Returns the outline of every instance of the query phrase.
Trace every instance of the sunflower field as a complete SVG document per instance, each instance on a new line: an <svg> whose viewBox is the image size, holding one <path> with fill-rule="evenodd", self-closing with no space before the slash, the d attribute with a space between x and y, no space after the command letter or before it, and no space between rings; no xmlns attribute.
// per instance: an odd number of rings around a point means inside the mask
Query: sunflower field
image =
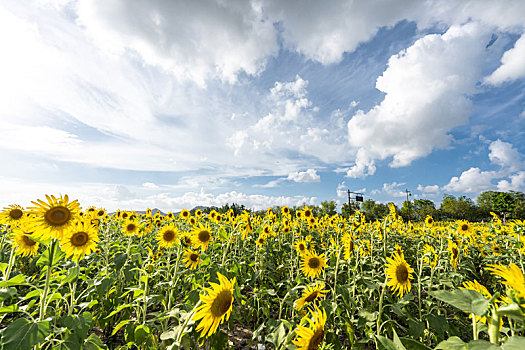
<svg viewBox="0 0 525 350"><path fill-rule="evenodd" d="M64 196L46 196L27 208L13 204L0 212L0 349L397 349L525 349L525 280L522 256L525 252L525 224L521 221L502 222L495 213L489 223L471 223L466 221L436 222L430 217L420 223L403 222L392 204L389 216L371 223L358 211L347 220L339 215L316 217L308 207L295 211L283 206L278 212L269 208L265 215L208 212L184 210L178 214L140 213L120 211L109 215L103 207L82 209L77 201Z"/></svg>

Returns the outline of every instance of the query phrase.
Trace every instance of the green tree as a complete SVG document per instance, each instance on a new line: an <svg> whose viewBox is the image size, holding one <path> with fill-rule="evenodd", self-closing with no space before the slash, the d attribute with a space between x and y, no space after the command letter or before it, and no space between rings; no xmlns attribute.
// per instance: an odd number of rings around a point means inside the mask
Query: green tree
<svg viewBox="0 0 525 350"><path fill-rule="evenodd" d="M343 218L348 218L351 210L352 215L353 214L355 210L360 210L360 207L358 202L351 202L350 210L350 212L348 203L343 203L341 210L341 216L345 217Z"/></svg>
<svg viewBox="0 0 525 350"><path fill-rule="evenodd" d="M463 219L471 221L476 221L478 218L478 211L476 206L474 202L469 198L465 196L461 196L457 198L455 196L448 194L444 194L442 203L440 209L441 214L443 219L451 219L455 220L459 219Z"/></svg>
<svg viewBox="0 0 525 350"><path fill-rule="evenodd" d="M329 200L331 201L326 200L321 202L321 214L322 216L326 215L330 215L331 216L336 214L337 212L337 203L333 200Z"/></svg>

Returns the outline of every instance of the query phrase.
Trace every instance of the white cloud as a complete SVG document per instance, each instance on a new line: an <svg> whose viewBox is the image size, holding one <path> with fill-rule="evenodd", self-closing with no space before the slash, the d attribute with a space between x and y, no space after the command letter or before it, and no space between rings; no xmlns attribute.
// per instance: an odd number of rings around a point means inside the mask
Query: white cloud
<svg viewBox="0 0 525 350"><path fill-rule="evenodd" d="M510 181L508 180L502 180L498 182L497 187L499 191L524 191L525 189L525 171L521 171L509 176Z"/></svg>
<svg viewBox="0 0 525 350"><path fill-rule="evenodd" d="M320 177L315 169L308 169L306 170L307 171L290 173L287 179L296 182L303 183L307 183L320 182Z"/></svg>
<svg viewBox="0 0 525 350"><path fill-rule="evenodd" d="M114 211L118 209L129 210L144 210L148 208L158 208L164 211L178 211L184 208L190 209L198 205L209 206L221 206L227 203L244 204L247 208L256 209L265 209L270 206L292 206L305 204L314 206L318 201L317 197L297 196L272 196L244 193L236 191L231 191L213 194L202 189L198 191L189 191L181 193L159 192L152 194L148 193L151 189L144 193L145 188L110 184L77 183L61 184L39 183L28 183L19 180L0 177L0 192L5 193L0 200L1 207L16 203L26 207L31 206L31 201L44 198L44 194L68 194L71 199L78 199L83 208L93 205L106 208L110 211ZM16 193L11 189L17 188Z"/></svg>
<svg viewBox="0 0 525 350"><path fill-rule="evenodd" d="M434 150L448 147L452 136L448 134L453 128L467 123L471 104L468 95L475 92L475 84L479 80L482 54L486 44L486 33L476 22L461 26L453 26L442 35L434 34L425 36L417 41L409 48L390 58L387 70L377 79L376 88L386 94L383 101L366 113L359 110L348 123L348 135L350 144L358 149L355 164L346 174L351 177L357 177L375 174L375 160L393 157L390 166L397 167L409 165L413 160L426 156Z"/></svg>
<svg viewBox="0 0 525 350"><path fill-rule="evenodd" d="M512 144L499 140L492 142L489 146L489 158L492 164L496 164L502 167L508 167L509 171L513 171L517 170L522 169L525 165L521 160L521 155L518 150L514 148Z"/></svg>
<svg viewBox="0 0 525 350"><path fill-rule="evenodd" d="M105 1L79 0L77 8L78 22L83 25L96 42L108 50L121 54L128 50L136 51L146 63L164 68L180 79L190 79L204 86L207 79L216 77L229 82L235 82L240 71L254 76L263 70L268 56L275 54L278 49L276 32L272 23L265 18L263 8L255 2L243 1L230 1L226 3L214 0L198 1L166 1L162 0L146 1L142 0L129 2L124 0Z"/></svg>
<svg viewBox="0 0 525 350"><path fill-rule="evenodd" d="M485 82L494 85L501 85L503 82L510 81L525 77L525 34L523 34L516 42L513 48L505 52L501 60L501 66L496 69L491 75L485 78Z"/></svg>
<svg viewBox="0 0 525 350"><path fill-rule="evenodd" d="M418 185L417 190L424 193L435 193L439 192L440 188L438 185L430 185L426 186Z"/></svg>
<svg viewBox="0 0 525 350"><path fill-rule="evenodd" d="M478 167L473 167L468 170L464 171L459 177L452 177L449 183L442 188L446 191L461 193L477 193L488 190L494 189L496 187L492 183L493 180L498 177L497 172L491 171L481 171Z"/></svg>
<svg viewBox="0 0 525 350"><path fill-rule="evenodd" d="M151 189L156 189L160 187L158 186L154 183L150 182L146 182L142 184L142 188L143 187Z"/></svg>
<svg viewBox="0 0 525 350"><path fill-rule="evenodd" d="M393 182L391 183L384 183L382 189L382 193L388 194L389 195L393 197L405 197L407 193L399 188L407 183L401 183Z"/></svg>

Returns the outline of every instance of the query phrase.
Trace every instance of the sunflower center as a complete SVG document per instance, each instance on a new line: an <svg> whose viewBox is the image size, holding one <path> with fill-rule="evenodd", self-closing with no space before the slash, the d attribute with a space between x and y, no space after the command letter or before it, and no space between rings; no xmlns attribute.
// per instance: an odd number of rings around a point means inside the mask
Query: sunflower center
<svg viewBox="0 0 525 350"><path fill-rule="evenodd" d="M72 237L71 238L71 242L74 246L79 247L84 246L87 242L89 238L88 234L85 232L81 232L83 231L74 233Z"/></svg>
<svg viewBox="0 0 525 350"><path fill-rule="evenodd" d="M185 243L189 245L190 243L191 245L191 238L187 236L185 236L184 239Z"/></svg>
<svg viewBox="0 0 525 350"><path fill-rule="evenodd" d="M136 228L136 225L131 223L126 226L126 230L129 232L133 232Z"/></svg>
<svg viewBox="0 0 525 350"><path fill-rule="evenodd" d="M163 234L163 239L168 242L170 242L174 240L175 238L175 232L172 230L166 230Z"/></svg>
<svg viewBox="0 0 525 350"><path fill-rule="evenodd" d="M458 249L454 247L453 246L452 251L453 259L456 259L458 256Z"/></svg>
<svg viewBox="0 0 525 350"><path fill-rule="evenodd" d="M211 312L214 317L214 318L218 318L224 315L229 309L233 301L233 299L232 294L230 290L223 290L216 296L211 306Z"/></svg>
<svg viewBox="0 0 525 350"><path fill-rule="evenodd" d="M324 338L324 329L320 328L316 330L316 331L311 338L308 345L308 350L317 350L322 342Z"/></svg>
<svg viewBox="0 0 525 350"><path fill-rule="evenodd" d="M304 244L300 243L302 244L299 244L299 250L301 251L305 250L305 248Z"/></svg>
<svg viewBox="0 0 525 350"><path fill-rule="evenodd" d="M311 257L308 261L308 266L313 269L315 269L319 267L320 266L320 262L319 258L315 257Z"/></svg>
<svg viewBox="0 0 525 350"><path fill-rule="evenodd" d="M428 224L432 224L433 223L433 219L431 218L428 219Z"/></svg>
<svg viewBox="0 0 525 350"><path fill-rule="evenodd" d="M305 216L307 217L311 216L311 211L310 210L306 210L304 213Z"/></svg>
<svg viewBox="0 0 525 350"><path fill-rule="evenodd" d="M314 300L315 300L319 293L318 291L315 291L312 293L307 297L305 299L306 302L310 302Z"/></svg>
<svg viewBox="0 0 525 350"><path fill-rule="evenodd" d="M97 213L97 216L102 216L106 213L102 210L99 210Z"/></svg>
<svg viewBox="0 0 525 350"><path fill-rule="evenodd" d="M467 231L469 227L467 224L463 224L461 227L462 232L463 231Z"/></svg>
<svg viewBox="0 0 525 350"><path fill-rule="evenodd" d="M71 214L69 209L63 206L59 206L51 208L47 211L45 215L45 219L49 225L54 226L61 226L67 223L70 218Z"/></svg>
<svg viewBox="0 0 525 350"><path fill-rule="evenodd" d="M199 257L198 254L194 253L193 252L190 256L190 260L193 262L197 262Z"/></svg>
<svg viewBox="0 0 525 350"><path fill-rule="evenodd" d="M23 211L19 209L14 209L10 211L9 215L12 219L16 220L20 219L23 215Z"/></svg>
<svg viewBox="0 0 525 350"><path fill-rule="evenodd" d="M25 234L22 237L25 245L28 246L32 246L36 244L36 242L34 241Z"/></svg>
<svg viewBox="0 0 525 350"><path fill-rule="evenodd" d="M407 268L403 263L396 268L396 277L399 282L402 283L407 281L409 273Z"/></svg>
<svg viewBox="0 0 525 350"><path fill-rule="evenodd" d="M202 242L207 242L209 241L211 236L209 231L205 230L201 230L198 234L198 239Z"/></svg>

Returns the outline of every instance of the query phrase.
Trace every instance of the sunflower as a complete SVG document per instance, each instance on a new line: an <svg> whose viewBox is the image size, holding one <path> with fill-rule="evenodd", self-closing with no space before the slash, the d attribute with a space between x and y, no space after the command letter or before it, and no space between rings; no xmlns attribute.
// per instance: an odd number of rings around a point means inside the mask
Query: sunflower
<svg viewBox="0 0 525 350"><path fill-rule="evenodd" d="M124 235L128 236L132 236L135 234L139 235L139 227L140 229L138 222L134 220L125 220L123 226L122 225Z"/></svg>
<svg viewBox="0 0 525 350"><path fill-rule="evenodd" d="M448 243L448 249L450 253L450 263L455 270L457 267L457 263L459 256L459 251L458 247L456 243L449 240Z"/></svg>
<svg viewBox="0 0 525 350"><path fill-rule="evenodd" d="M190 217L190 213L187 209L183 209L180 213L179 216L184 219L188 219Z"/></svg>
<svg viewBox="0 0 525 350"><path fill-rule="evenodd" d="M287 216L290 215L290 211L288 207L287 206L283 206L281 209L281 213L283 216Z"/></svg>
<svg viewBox="0 0 525 350"><path fill-rule="evenodd" d="M258 238L255 242L257 246L262 247L265 243L267 239L267 236L262 233L261 233Z"/></svg>
<svg viewBox="0 0 525 350"><path fill-rule="evenodd" d="M74 256L74 259L79 259L95 250L99 240L97 228L91 225L90 220L79 220L67 231L63 235L60 241L62 251L64 251L67 257Z"/></svg>
<svg viewBox="0 0 525 350"><path fill-rule="evenodd" d="M391 286L393 292L397 292L398 296L401 297L407 292L411 291L411 286L410 279L412 279L412 275L413 270L410 266L405 260L403 256L398 255L394 253L392 258L387 257L388 264L386 264L386 273L388 278L390 279L386 285Z"/></svg>
<svg viewBox="0 0 525 350"><path fill-rule="evenodd" d="M396 254L404 258L404 254L402 249L401 246L396 243L395 246L395 254Z"/></svg>
<svg viewBox="0 0 525 350"><path fill-rule="evenodd" d="M189 225L195 226L197 223L197 221L195 217L191 216L190 218L189 216L188 222L191 224Z"/></svg>
<svg viewBox="0 0 525 350"><path fill-rule="evenodd" d="M437 265L438 257L433 246L428 245L430 244L425 244L423 248L423 262L431 266L431 267L435 267Z"/></svg>
<svg viewBox="0 0 525 350"><path fill-rule="evenodd" d="M299 325L295 332L298 338L292 341L292 342L299 347L297 350L317 350L320 346L324 339L325 334L324 329L327 317L325 310L320 310L316 307L314 311L311 312L312 316L311 318L305 318L310 325L307 327Z"/></svg>
<svg viewBox="0 0 525 350"><path fill-rule="evenodd" d="M202 211L201 209L197 209L195 212L195 216L198 218L200 218L202 215Z"/></svg>
<svg viewBox="0 0 525 350"><path fill-rule="evenodd" d="M304 274L313 279L321 274L324 268L327 266L326 261L324 254L319 255L314 251L316 250L312 250L308 252L303 256L302 270Z"/></svg>
<svg viewBox="0 0 525 350"><path fill-rule="evenodd" d="M35 207L30 207L31 213L35 215L36 219L35 235L46 237L52 236L58 239L62 237L63 232L74 226L74 222L79 216L79 212L80 210L78 201L76 200L70 202L68 195L61 196L57 198L53 195L46 195L47 203L39 199L36 202L32 201Z"/></svg>
<svg viewBox="0 0 525 350"><path fill-rule="evenodd" d="M192 234L188 232L184 232L182 236L182 238L184 245L188 246L192 246Z"/></svg>
<svg viewBox="0 0 525 350"><path fill-rule="evenodd" d="M354 251L354 242L351 238L349 239L344 241L344 250L343 248L344 254L344 258L345 260L349 260Z"/></svg>
<svg viewBox="0 0 525 350"><path fill-rule="evenodd" d="M434 223L434 219L429 215L428 214L425 220L425 225L430 228L431 227L432 227Z"/></svg>
<svg viewBox="0 0 525 350"><path fill-rule="evenodd" d="M502 277L505 281L502 283L510 287L518 292L519 296L525 298L525 278L522 272L518 266L512 263L508 267L506 266L493 264L489 265L487 269L494 275Z"/></svg>
<svg viewBox="0 0 525 350"><path fill-rule="evenodd" d="M306 218L310 218L312 216L312 212L308 207L304 207L303 214L304 217Z"/></svg>
<svg viewBox="0 0 525 350"><path fill-rule="evenodd" d="M175 224L170 224L163 227L158 231L157 235L157 239L159 243L159 247L160 246L164 248L172 248L175 244L179 243L178 233L177 228L173 225Z"/></svg>
<svg viewBox="0 0 525 350"><path fill-rule="evenodd" d="M303 292L302 297L295 301L295 308L300 311L304 307L305 303L309 304L323 297L326 293L330 292L328 290L324 290L326 283L317 281L314 286L308 286Z"/></svg>
<svg viewBox="0 0 525 350"><path fill-rule="evenodd" d="M457 223L458 227L457 228L458 233L460 233L464 235L472 232L473 227L472 224L467 221L463 220L459 220Z"/></svg>
<svg viewBox="0 0 525 350"><path fill-rule="evenodd" d="M186 263L185 267L191 267L191 269L197 269L198 266L201 260L200 257L198 253L191 250L192 249L187 249L185 252L185 257L184 259Z"/></svg>
<svg viewBox="0 0 525 350"><path fill-rule="evenodd" d="M22 207L18 205L11 205L9 206L4 208L4 209L0 214L0 224L7 224L11 225L19 223L26 215L25 215Z"/></svg>
<svg viewBox="0 0 525 350"><path fill-rule="evenodd" d="M202 330L200 337L208 337L213 334L214 334L218 327L225 319L227 322L230 316L234 299L233 290L236 280L235 276L231 281L221 274L217 272L217 276L220 284L210 282L211 288L205 288L209 295L200 295L200 299L203 304L197 308L195 314L192 318L193 321L201 320L196 329L197 331Z"/></svg>
<svg viewBox="0 0 525 350"><path fill-rule="evenodd" d="M29 235L33 234L33 228L30 223L27 219L21 219L18 226L14 228L12 233L13 241L12 245L16 250L16 254L23 256L33 256L37 254L39 243L31 239Z"/></svg>
<svg viewBox="0 0 525 350"><path fill-rule="evenodd" d="M305 240L301 239L299 239L294 243L294 247L299 255L302 256L304 256L307 252L307 244Z"/></svg>
<svg viewBox="0 0 525 350"><path fill-rule="evenodd" d="M208 225L204 226L201 224L199 224L199 227L195 228L196 229L192 232L193 236L193 240L192 238L194 249L202 248L201 249L202 252L206 249L213 239L211 231Z"/></svg>

